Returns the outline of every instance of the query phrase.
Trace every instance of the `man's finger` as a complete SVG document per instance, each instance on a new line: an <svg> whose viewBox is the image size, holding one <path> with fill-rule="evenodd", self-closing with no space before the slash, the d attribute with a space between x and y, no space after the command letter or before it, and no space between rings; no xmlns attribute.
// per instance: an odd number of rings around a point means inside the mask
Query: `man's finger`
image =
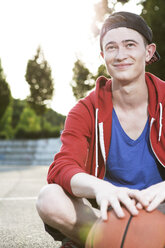
<svg viewBox="0 0 165 248"><path fill-rule="evenodd" d="M136 205L137 209L141 210L142 208L143 210L143 207L141 203L139 201Z"/></svg>
<svg viewBox="0 0 165 248"><path fill-rule="evenodd" d="M142 192L143 191L133 190L135 191L130 191L129 194L130 197L135 199L140 203L141 203L142 206L147 207L149 204L149 198L145 193L144 195L144 191Z"/></svg>
<svg viewBox="0 0 165 248"><path fill-rule="evenodd" d="M129 199L131 198L126 194L127 195L122 194L120 197L120 200L125 206L132 215L137 215L138 213L138 211L134 203L135 202L131 200L133 199Z"/></svg>
<svg viewBox="0 0 165 248"><path fill-rule="evenodd" d="M162 195L157 195L151 202L147 208L145 209L150 212L151 211L152 211L157 208L160 204L161 203L164 201L164 196Z"/></svg>
<svg viewBox="0 0 165 248"><path fill-rule="evenodd" d="M107 200L103 200L101 203L100 209L101 213L101 216L104 221L106 221L108 218L107 213L108 205L108 201Z"/></svg>
<svg viewBox="0 0 165 248"><path fill-rule="evenodd" d="M113 209L118 217L121 218L125 217L125 215L122 209L118 200L116 200L118 199L114 200L111 202L110 202Z"/></svg>

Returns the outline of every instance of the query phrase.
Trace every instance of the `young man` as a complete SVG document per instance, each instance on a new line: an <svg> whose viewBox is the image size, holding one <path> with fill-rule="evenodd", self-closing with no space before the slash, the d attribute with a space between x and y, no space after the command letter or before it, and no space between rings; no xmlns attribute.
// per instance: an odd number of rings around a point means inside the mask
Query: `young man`
<svg viewBox="0 0 165 248"><path fill-rule="evenodd" d="M62 136L62 146L48 172L48 185L41 190L38 200L37 207L39 213L45 224L46 229L56 240L61 233L83 247L88 233L92 225L100 215L106 222L108 206L112 207L119 218L125 217L120 204L127 208L132 215L138 215L138 210L142 208L151 211L158 207L165 199L165 126L165 83L154 75L145 72L145 66L158 60L159 56L156 50L156 46L152 41L152 31L140 16L127 12L119 12L111 15L103 25L100 36L101 54L105 61L106 66L111 78L99 77L96 83L96 89L88 96L79 102L70 112L67 118ZM61 247L75 247L70 242Z"/></svg>

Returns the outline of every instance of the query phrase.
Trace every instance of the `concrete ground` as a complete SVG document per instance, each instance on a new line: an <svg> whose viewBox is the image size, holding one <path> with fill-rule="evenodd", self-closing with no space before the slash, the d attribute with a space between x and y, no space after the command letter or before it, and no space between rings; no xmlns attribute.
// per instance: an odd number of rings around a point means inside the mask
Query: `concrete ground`
<svg viewBox="0 0 165 248"><path fill-rule="evenodd" d="M46 166L0 166L0 248L56 248L60 247L61 242L55 242L51 236L45 232L42 221L38 215L35 205L37 196L42 186L46 185L46 178L48 167Z"/></svg>
<svg viewBox="0 0 165 248"><path fill-rule="evenodd" d="M45 232L42 221L38 215L35 205L37 196L42 186L46 185L46 178L48 167L46 166L0 166L0 248L59 248L61 244L60 242L55 242L51 236ZM160 208L165 214L165 203Z"/></svg>

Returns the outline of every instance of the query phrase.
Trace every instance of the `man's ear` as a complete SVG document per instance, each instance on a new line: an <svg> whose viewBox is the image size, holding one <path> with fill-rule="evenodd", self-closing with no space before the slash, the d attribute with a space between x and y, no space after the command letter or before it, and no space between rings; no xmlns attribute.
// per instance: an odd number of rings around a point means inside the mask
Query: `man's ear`
<svg viewBox="0 0 165 248"><path fill-rule="evenodd" d="M154 54L156 50L156 44L154 43L152 43L146 46L146 62L149 62L152 57Z"/></svg>
<svg viewBox="0 0 165 248"><path fill-rule="evenodd" d="M102 50L100 53L100 54L103 59L104 59L104 54Z"/></svg>

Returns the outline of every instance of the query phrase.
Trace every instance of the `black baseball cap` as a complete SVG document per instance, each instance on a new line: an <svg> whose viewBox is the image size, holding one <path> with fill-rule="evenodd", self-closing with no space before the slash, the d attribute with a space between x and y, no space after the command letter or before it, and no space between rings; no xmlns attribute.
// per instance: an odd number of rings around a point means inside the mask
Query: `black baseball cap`
<svg viewBox="0 0 165 248"><path fill-rule="evenodd" d="M134 13L128 12L122 11L124 12L116 12L110 15L105 21L101 29L100 36L100 46L102 51L102 41L104 36L109 30L114 29L120 27L125 27L136 30L138 32L147 40L148 44L150 44L152 43L153 35L151 28L150 28L142 17ZM154 62L158 61L160 58L160 56L156 50L153 56L150 60L150 61L145 64L151 64Z"/></svg>

